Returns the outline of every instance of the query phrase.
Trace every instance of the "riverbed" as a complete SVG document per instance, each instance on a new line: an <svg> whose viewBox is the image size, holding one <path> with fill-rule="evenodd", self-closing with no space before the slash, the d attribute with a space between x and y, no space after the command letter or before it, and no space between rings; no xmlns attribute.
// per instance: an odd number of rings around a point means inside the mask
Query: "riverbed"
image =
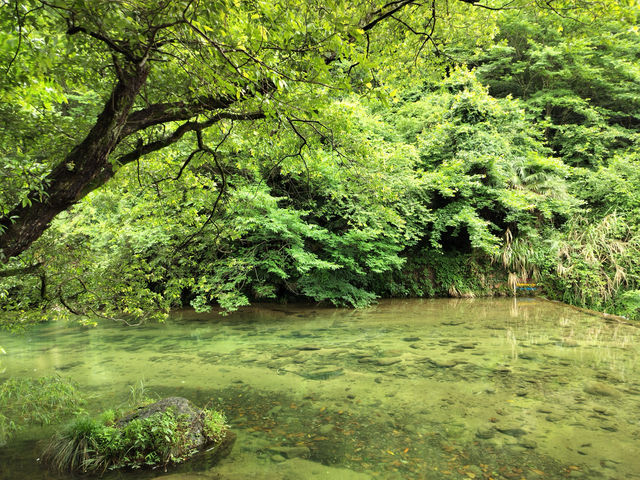
<svg viewBox="0 0 640 480"><path fill-rule="evenodd" d="M104 478L152 478L164 475L167 480L444 479L629 479L640 478L640 330L634 325L585 313L537 298L390 300L363 310L323 308L306 305L258 305L227 316L176 311L166 323L129 327L104 322L93 328L61 323L42 325L21 335L0 334L0 343L6 352L0 359L0 379L55 374L74 380L89 399L86 408L92 415L106 408L125 404L132 388L141 388L150 396L184 396L198 405L222 409L238 438L231 455L213 468L197 461L165 472L108 473ZM0 478L13 480L70 478L49 473L37 461L44 441L52 432L52 427L23 429L7 446L0 448Z"/></svg>

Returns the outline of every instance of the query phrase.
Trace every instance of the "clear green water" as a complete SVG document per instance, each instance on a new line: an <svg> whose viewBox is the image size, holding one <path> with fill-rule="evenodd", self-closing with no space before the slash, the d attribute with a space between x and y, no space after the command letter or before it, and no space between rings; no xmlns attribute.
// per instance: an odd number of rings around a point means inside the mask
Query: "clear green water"
<svg viewBox="0 0 640 480"><path fill-rule="evenodd" d="M541 478L640 479L640 330L636 327L581 313L564 306L535 299L386 300L374 308L356 311L297 306L254 308L226 317L179 312L167 324L130 328L107 324L92 328L46 325L22 336L0 335L0 343L8 353L0 358L0 377L60 374L74 379L90 396L88 410L95 411L126 402L130 386L143 378L147 389L158 395L183 395L202 407L206 404L224 409L238 438L231 456L212 469L195 462L171 471L127 474L127 478L208 479L469 479L532 479ZM50 429L28 429L0 451L0 478L13 480L61 478L45 472L35 460ZM286 459L281 447L302 446L303 458Z"/></svg>

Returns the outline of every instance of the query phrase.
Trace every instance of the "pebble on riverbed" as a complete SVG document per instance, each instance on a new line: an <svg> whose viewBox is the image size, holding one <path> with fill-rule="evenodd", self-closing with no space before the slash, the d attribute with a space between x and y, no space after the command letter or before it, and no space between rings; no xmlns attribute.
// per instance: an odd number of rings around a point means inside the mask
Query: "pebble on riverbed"
<svg viewBox="0 0 640 480"><path fill-rule="evenodd" d="M491 428L478 429L476 433L476 437L482 439L489 439L494 437L497 430L493 427L489 427Z"/></svg>
<svg viewBox="0 0 640 480"><path fill-rule="evenodd" d="M621 396L621 392L614 387L609 385L602 382L594 382L585 386L583 390L587 393L596 396L619 397Z"/></svg>
<svg viewBox="0 0 640 480"><path fill-rule="evenodd" d="M274 454L271 458L273 459L274 456L280 456L283 458L282 462L285 458L289 459L296 458L309 458L310 453L310 449L305 446L295 446L291 447L283 446L273 446L268 449Z"/></svg>

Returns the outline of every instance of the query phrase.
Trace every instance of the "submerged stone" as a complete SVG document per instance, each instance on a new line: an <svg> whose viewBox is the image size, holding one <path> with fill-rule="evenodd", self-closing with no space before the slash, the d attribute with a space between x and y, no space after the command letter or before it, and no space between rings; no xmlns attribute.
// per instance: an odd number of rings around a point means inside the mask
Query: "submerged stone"
<svg viewBox="0 0 640 480"><path fill-rule="evenodd" d="M614 372L608 371L600 371L594 376L600 380L604 380L608 382L608 383L612 383L616 384L625 382L624 381L624 379L618 375L617 376Z"/></svg>
<svg viewBox="0 0 640 480"><path fill-rule="evenodd" d="M519 437L525 435L527 432L521 428L517 426L507 425L503 426L496 426L496 428L499 432L509 436L515 437Z"/></svg>
<svg viewBox="0 0 640 480"><path fill-rule="evenodd" d="M307 344L305 345L304 345L297 347L298 350L305 351L315 351L323 349L320 346L312 344Z"/></svg>
<svg viewBox="0 0 640 480"><path fill-rule="evenodd" d="M530 354L526 354L522 353L524 354L519 354L518 358L524 360L535 360L537 359L536 356Z"/></svg>
<svg viewBox="0 0 640 480"><path fill-rule="evenodd" d="M459 364L460 362L456 360L452 359L434 359L426 357L424 358L415 360L419 363L428 363L435 367L440 368L452 368Z"/></svg>
<svg viewBox="0 0 640 480"><path fill-rule="evenodd" d="M315 380L323 380L334 377L343 375L344 371L342 368L334 367L316 370L311 372L303 372L298 374L306 379Z"/></svg>
<svg viewBox="0 0 640 480"><path fill-rule="evenodd" d="M602 382L594 382L584 387L585 392L595 396L621 397L621 393L616 388Z"/></svg>
<svg viewBox="0 0 640 480"><path fill-rule="evenodd" d="M389 366L400 362L402 358L396 357L387 357L385 358L381 358L376 361L376 364L380 366Z"/></svg>
<svg viewBox="0 0 640 480"><path fill-rule="evenodd" d="M478 429L476 433L476 437L482 439L489 439L494 437L495 435L495 429L496 428L492 427L490 428L482 429Z"/></svg>
<svg viewBox="0 0 640 480"><path fill-rule="evenodd" d="M376 358L370 356L366 356L358 359L358 363L372 363L376 361Z"/></svg>
<svg viewBox="0 0 640 480"><path fill-rule="evenodd" d="M619 464L620 463L609 459L605 459L600 461L600 465L605 468L610 469L617 469L617 464Z"/></svg>
<svg viewBox="0 0 640 480"><path fill-rule="evenodd" d="M606 416L611 416L615 415L615 412L603 406L597 405L593 407L593 411Z"/></svg>
<svg viewBox="0 0 640 480"><path fill-rule="evenodd" d="M283 351L274 353L273 357L277 358L286 357L291 357L297 355L299 352L299 350L291 349Z"/></svg>
<svg viewBox="0 0 640 480"><path fill-rule="evenodd" d="M308 458L310 455L310 449L305 446L295 446L291 447L285 446L275 446L268 449L275 454L281 455L285 458L289 459L296 458Z"/></svg>
<svg viewBox="0 0 640 480"><path fill-rule="evenodd" d="M529 439L524 439L520 440L519 445L525 448L530 449L534 449L537 447L537 443L533 440Z"/></svg>
<svg viewBox="0 0 640 480"><path fill-rule="evenodd" d="M81 361L77 361L75 362L70 363L60 366L55 366L54 369L60 371L64 371L69 370L78 366L82 366L85 362Z"/></svg>
<svg viewBox="0 0 640 480"><path fill-rule="evenodd" d="M617 432L618 430L618 429L617 425L610 423L606 423L602 425L601 424L600 428L607 431L613 432Z"/></svg>
<svg viewBox="0 0 640 480"><path fill-rule="evenodd" d="M319 427L318 430L319 433L325 435L331 433L335 428L336 427L332 424L324 424Z"/></svg>
<svg viewBox="0 0 640 480"><path fill-rule="evenodd" d="M513 373L513 371L510 367L506 366L499 366L494 369L494 371L495 373L500 374L509 374Z"/></svg>

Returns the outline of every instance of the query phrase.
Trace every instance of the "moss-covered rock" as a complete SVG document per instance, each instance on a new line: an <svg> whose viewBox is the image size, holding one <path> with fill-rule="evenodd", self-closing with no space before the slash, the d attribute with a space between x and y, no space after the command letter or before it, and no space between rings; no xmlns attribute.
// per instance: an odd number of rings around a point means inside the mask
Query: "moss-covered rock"
<svg viewBox="0 0 640 480"><path fill-rule="evenodd" d="M236 437L228 428L223 414L207 409L201 410L182 397L169 397L118 418L113 411L105 412L100 420L83 417L78 418L52 439L43 454L43 462L56 470L66 472L91 473L123 468L132 469L166 467L171 464L180 463L206 449L209 463L216 462L230 452Z"/></svg>

